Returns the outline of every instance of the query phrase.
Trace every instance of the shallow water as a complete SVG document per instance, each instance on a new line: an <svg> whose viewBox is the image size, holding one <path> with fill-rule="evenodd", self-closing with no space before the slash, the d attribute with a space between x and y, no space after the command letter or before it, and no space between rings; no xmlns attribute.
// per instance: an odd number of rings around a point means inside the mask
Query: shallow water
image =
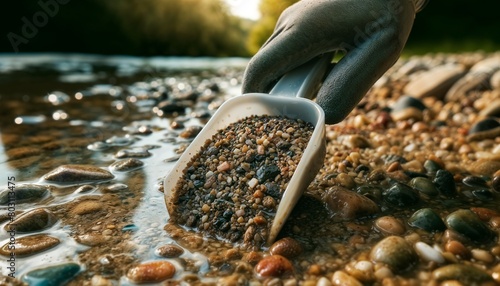
<svg viewBox="0 0 500 286"><path fill-rule="evenodd" d="M8 178L17 185L31 183L51 186L51 195L31 203L16 203L15 211L26 211L34 208L45 207L55 210L61 209L58 222L49 228L24 234L16 234L16 239L35 233L44 233L60 239L61 243L57 247L24 258L15 257L15 276L19 277L35 268L68 261L79 261L78 255L91 247L77 243L70 233L75 230L69 215L63 206L84 196L100 196L106 186L122 183L129 187L120 193L122 202L131 197L130 207L125 207L124 215L132 234L127 238L142 251L133 255L141 260L153 259L153 254L150 247L170 242L169 238L161 234L168 217L162 192L158 191L162 178L174 164L166 161L179 155L175 151L189 140L179 140L177 132L169 128L176 114L159 116L151 110L161 100L151 95L155 93L161 93L163 87L168 86L172 89L169 93L174 96L199 88L199 93L206 96L225 97L237 95L239 91L239 75L248 60L235 58L218 59L202 58L156 58L104 57L88 55L1 55L0 60L0 114L0 134L2 141L0 148L0 174L4 174L0 185L3 189L8 186ZM41 176L63 164L88 164L107 169L111 163L117 161L116 152L122 149L140 148L147 145L154 145L147 157L139 159L145 163L143 167L127 172L113 172L116 178L106 182L89 183L97 189L84 193L73 192L82 182L62 184L45 182ZM115 136L123 139L127 134L130 144L115 143L102 150L91 150L94 142L105 142ZM202 120L186 116L184 126L200 125ZM4 245L9 239L9 233L3 230L0 234L0 244ZM3 258L0 262L2 274L8 275L7 262ZM209 84L217 85L220 91L213 92L205 87ZM148 130L145 134L141 134L140 126ZM110 208L101 214L110 213L115 208ZM8 206L0 206L3 214ZM99 254L106 255L105 250Z"/></svg>

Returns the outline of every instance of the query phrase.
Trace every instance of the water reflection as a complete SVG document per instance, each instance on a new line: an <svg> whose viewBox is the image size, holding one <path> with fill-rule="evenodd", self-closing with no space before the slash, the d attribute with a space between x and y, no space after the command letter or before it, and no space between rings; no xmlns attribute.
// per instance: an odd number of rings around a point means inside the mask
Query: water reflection
<svg viewBox="0 0 500 286"><path fill-rule="evenodd" d="M26 203L16 204L16 211L24 213L37 208L47 209L59 219L58 223L47 229L33 229L29 234L19 234L16 238L43 233L62 241L56 247L18 259L16 278L36 268L71 261L78 262L90 273L104 273L117 281L124 274L120 264L126 266L134 260L143 261L154 258L154 247L174 242L162 230L168 218L161 189L162 178L172 168L173 160L189 142L179 137L179 132L170 127L176 119L186 127L203 124L210 115L206 110L213 99L230 97L239 94L239 75L248 60L244 59L131 58L83 55L1 55L0 60L0 114L0 173L15 177L17 184L30 183L48 187L50 196ZM70 170L75 165L94 166L110 172L114 176L113 180L59 183L43 180L44 175L61 166L66 166ZM112 163L133 158L144 164L121 171L111 167ZM206 258L196 253L185 253L186 257L196 260L201 270L207 267ZM0 231L0 246L8 242L8 233ZM1 274L8 275L5 259L0 259ZM0 205L0 216L8 211L7 205ZM175 111L169 110L168 104L179 105ZM2 191L8 187L5 181L0 183ZM82 274L82 280L91 278ZM167 101L163 106L159 103Z"/></svg>

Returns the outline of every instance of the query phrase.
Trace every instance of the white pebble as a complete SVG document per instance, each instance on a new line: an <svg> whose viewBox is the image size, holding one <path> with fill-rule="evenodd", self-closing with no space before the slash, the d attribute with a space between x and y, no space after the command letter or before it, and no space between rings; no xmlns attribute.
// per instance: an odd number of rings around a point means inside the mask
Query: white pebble
<svg viewBox="0 0 500 286"><path fill-rule="evenodd" d="M208 171L205 176L207 177L205 178L208 178L214 175L214 172L210 171Z"/></svg>
<svg viewBox="0 0 500 286"><path fill-rule="evenodd" d="M417 242L415 245L415 249L419 256L423 259L427 261L433 261L439 264L441 264L445 262L445 260L442 254L435 249L423 242Z"/></svg>
<svg viewBox="0 0 500 286"><path fill-rule="evenodd" d="M360 261L356 263L354 267L359 270L362 271L372 271L373 269L373 264L369 261Z"/></svg>
<svg viewBox="0 0 500 286"><path fill-rule="evenodd" d="M331 286L332 284L326 277L322 277L317 281L316 286Z"/></svg>
<svg viewBox="0 0 500 286"><path fill-rule="evenodd" d="M250 188L254 188L258 183L258 180L256 178L252 178L249 182L248 180L248 183L247 183Z"/></svg>

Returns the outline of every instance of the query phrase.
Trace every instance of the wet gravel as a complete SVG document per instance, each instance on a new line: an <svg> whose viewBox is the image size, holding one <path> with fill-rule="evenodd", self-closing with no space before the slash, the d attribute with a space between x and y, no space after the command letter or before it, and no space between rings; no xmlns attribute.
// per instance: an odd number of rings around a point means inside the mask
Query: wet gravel
<svg viewBox="0 0 500 286"><path fill-rule="evenodd" d="M48 62L17 59L0 60L2 85L0 170L9 177L15 177L15 191L11 194L7 180L0 182L0 217L2 222L0 234L0 283L14 285L54 282L69 285L134 285L142 283L167 285L500 285L500 279L500 111L500 54L467 53L417 56L401 60L379 80L344 122L326 127L327 152L323 167L293 211L275 243L269 247L251 247L214 237L169 218L162 191L162 179L210 116L225 99L238 94L244 64L218 63L195 69L157 69L124 60L107 63L101 59L52 59ZM275 169L258 171L261 166L252 166L257 185L264 196L270 189L266 186ZM213 173L238 169L217 157ZM7 259L15 255L15 280L10 275ZM15 238L16 252L9 248L11 237ZM20 229L12 235L13 220Z"/></svg>
<svg viewBox="0 0 500 286"><path fill-rule="evenodd" d="M242 243L252 246L262 246L267 240L273 219L284 192L300 161L314 129L313 125L304 121L272 116L251 116L229 125L212 136L193 157L173 190L173 196L167 203L171 217L171 222L193 228L217 238L225 239L234 243Z"/></svg>

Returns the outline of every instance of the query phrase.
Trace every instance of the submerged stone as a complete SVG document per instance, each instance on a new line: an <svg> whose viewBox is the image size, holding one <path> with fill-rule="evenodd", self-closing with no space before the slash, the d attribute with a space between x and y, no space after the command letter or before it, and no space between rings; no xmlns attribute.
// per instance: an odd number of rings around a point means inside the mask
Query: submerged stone
<svg viewBox="0 0 500 286"><path fill-rule="evenodd" d="M14 203L18 203L31 202L36 201L46 196L50 192L47 186L32 184L20 184L15 186L15 188L10 189L6 188L0 191L0 204L6 205L10 202Z"/></svg>
<svg viewBox="0 0 500 286"><path fill-rule="evenodd" d="M433 210L429 208L424 208L417 211L409 218L408 223L410 226L419 228L425 230L429 232L440 232L445 230L446 226L440 216Z"/></svg>
<svg viewBox="0 0 500 286"><path fill-rule="evenodd" d="M4 244L0 250L0 254L5 256L10 257L12 251L15 253L16 257L24 257L32 255L49 249L59 244L60 240L54 237L44 234L36 234L38 235L33 235L21 237L16 239L15 250L9 249L9 243Z"/></svg>
<svg viewBox="0 0 500 286"><path fill-rule="evenodd" d="M387 264L390 268L397 272L398 271L402 271L407 269L418 261L418 257L413 248L408 242L402 238L398 236L389 236L377 243L372 249L370 253L370 257L374 262L378 262Z"/></svg>
<svg viewBox="0 0 500 286"><path fill-rule="evenodd" d="M479 242L486 242L490 241L494 238L494 234L492 230L473 212L469 210L464 209L460 209L450 214L446 218L446 223L447 227L468 238L474 241Z"/></svg>
<svg viewBox="0 0 500 286"><path fill-rule="evenodd" d="M441 281L454 280L459 281L468 285L482 285L481 283L489 282L493 282L493 278L485 271L471 265L459 264L450 264L452 265L447 265L434 270L432 274L433 278L439 282Z"/></svg>
<svg viewBox="0 0 500 286"><path fill-rule="evenodd" d="M64 264L56 265L44 268L33 270L29 272L24 275L22 280L27 283L31 286L41 286L60 285L64 285L74 277L80 270L80 266L75 263L66 263Z"/></svg>
<svg viewBox="0 0 500 286"><path fill-rule="evenodd" d="M55 224L59 219L50 211L44 208L38 208L26 212L19 216L15 220L8 224L4 227L7 232L12 226L17 232L22 233L38 231L48 228Z"/></svg>
<svg viewBox="0 0 500 286"><path fill-rule="evenodd" d="M108 171L91 165L62 165L42 177L47 181L63 183L73 183L91 181L109 180L115 177Z"/></svg>
<svg viewBox="0 0 500 286"><path fill-rule="evenodd" d="M411 187L405 184L401 183L395 183L388 189L383 192L383 196L384 200L393 205L401 207L409 206L417 204L420 200L418 193L414 191Z"/></svg>
<svg viewBox="0 0 500 286"><path fill-rule="evenodd" d="M437 171L436 176L434 180L434 183L441 194L448 196L452 196L456 195L457 192L455 182L453 176L449 171L441 169Z"/></svg>

